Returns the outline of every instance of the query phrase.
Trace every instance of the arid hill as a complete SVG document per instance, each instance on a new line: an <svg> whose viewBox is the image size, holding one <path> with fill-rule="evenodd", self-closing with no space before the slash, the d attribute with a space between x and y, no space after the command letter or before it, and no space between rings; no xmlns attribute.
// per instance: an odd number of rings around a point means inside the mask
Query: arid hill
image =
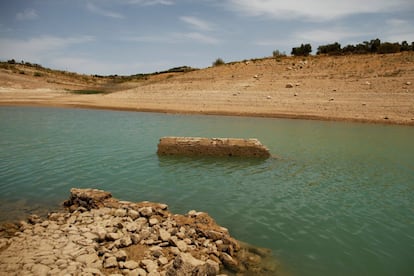
<svg viewBox="0 0 414 276"><path fill-rule="evenodd" d="M106 77L90 76L30 67L18 64L0 69L0 104L7 105L13 104L85 107L167 112L279 117L332 120L343 120L414 125L414 51L395 54L376 55L321 56L268 58L231 63L199 70L123 77ZM71 90L87 90L97 94L82 95Z"/></svg>

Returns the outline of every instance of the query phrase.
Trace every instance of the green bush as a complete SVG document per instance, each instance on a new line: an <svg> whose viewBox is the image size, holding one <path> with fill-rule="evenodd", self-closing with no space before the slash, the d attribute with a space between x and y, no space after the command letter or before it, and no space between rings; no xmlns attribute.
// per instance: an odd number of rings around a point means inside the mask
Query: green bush
<svg viewBox="0 0 414 276"><path fill-rule="evenodd" d="M332 44L323 45L319 46L317 51L317 55L322 54L334 55L338 55L341 54L341 45L337 42L336 42Z"/></svg>
<svg viewBox="0 0 414 276"><path fill-rule="evenodd" d="M219 58L215 60L212 65L215 66L225 65L224 64L226 63L220 58Z"/></svg>
<svg viewBox="0 0 414 276"><path fill-rule="evenodd" d="M36 77L41 77L44 75L42 73L38 72L34 72L33 76L34 75Z"/></svg>
<svg viewBox="0 0 414 276"><path fill-rule="evenodd" d="M292 48L292 50L291 54L295 56L307 56L312 52L312 48L310 44L301 44L301 46L299 47Z"/></svg>

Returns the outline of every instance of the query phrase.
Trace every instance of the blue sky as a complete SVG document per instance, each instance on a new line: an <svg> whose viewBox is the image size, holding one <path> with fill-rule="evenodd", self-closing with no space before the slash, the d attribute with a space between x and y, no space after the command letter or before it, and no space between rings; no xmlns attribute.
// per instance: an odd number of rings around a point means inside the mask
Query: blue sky
<svg viewBox="0 0 414 276"><path fill-rule="evenodd" d="M277 49L290 55L291 49L303 43L311 43L314 51L320 45L337 42L343 45L359 43L363 41L378 38L388 42L414 41L414 0L408 0L295 0L288 1L264 0L99 0L0 0L0 60L14 59L38 63L47 67L89 74L114 74L125 75L158 71L184 65L201 68L210 66L214 60L220 57L227 62L269 56Z"/></svg>

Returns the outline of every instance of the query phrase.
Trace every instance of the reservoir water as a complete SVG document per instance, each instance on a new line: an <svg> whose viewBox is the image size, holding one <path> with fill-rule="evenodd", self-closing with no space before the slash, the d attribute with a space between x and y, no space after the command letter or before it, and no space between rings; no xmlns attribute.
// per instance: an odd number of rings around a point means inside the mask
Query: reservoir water
<svg viewBox="0 0 414 276"><path fill-rule="evenodd" d="M271 248L274 254L293 275L414 275L414 127L294 120L216 116L178 115L113 111L20 107L0 107L0 221L15 219L27 213L57 208L68 196L71 187L88 187L108 190L121 200L140 201L146 200L166 203L173 212L184 213L192 209L208 212L220 224L228 228L234 237L258 246ZM161 136L188 136L257 138L270 149L275 158L260 160L233 158L214 158L158 157L155 150Z"/></svg>

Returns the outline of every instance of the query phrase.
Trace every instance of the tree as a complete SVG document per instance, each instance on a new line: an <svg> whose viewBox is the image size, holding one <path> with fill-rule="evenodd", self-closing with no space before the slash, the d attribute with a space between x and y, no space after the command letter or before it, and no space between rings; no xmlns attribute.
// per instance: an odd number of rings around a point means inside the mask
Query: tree
<svg viewBox="0 0 414 276"><path fill-rule="evenodd" d="M381 43L380 39L376 38L378 39L374 39L367 43L368 48L371 53L377 53L379 48L381 44Z"/></svg>
<svg viewBox="0 0 414 276"><path fill-rule="evenodd" d="M356 51L356 46L352 45L348 45L344 47L343 46L342 53L345 54L354 54Z"/></svg>
<svg viewBox="0 0 414 276"><path fill-rule="evenodd" d="M292 50L291 54L295 56L307 56L312 52L312 48L310 44L301 44L301 46L300 47L296 47L292 48Z"/></svg>
<svg viewBox="0 0 414 276"><path fill-rule="evenodd" d="M341 54L341 45L337 42L336 42L332 44L323 45L319 46L317 51L317 55L322 54L337 55Z"/></svg>
<svg viewBox="0 0 414 276"><path fill-rule="evenodd" d="M407 41L402 41L401 45L401 49L399 50L404 51L408 51L410 50L410 46Z"/></svg>
<svg viewBox="0 0 414 276"><path fill-rule="evenodd" d="M381 44L378 49L378 53L381 54L396 53L400 52L401 47L399 43L394 43L384 42L386 43L381 43Z"/></svg>

